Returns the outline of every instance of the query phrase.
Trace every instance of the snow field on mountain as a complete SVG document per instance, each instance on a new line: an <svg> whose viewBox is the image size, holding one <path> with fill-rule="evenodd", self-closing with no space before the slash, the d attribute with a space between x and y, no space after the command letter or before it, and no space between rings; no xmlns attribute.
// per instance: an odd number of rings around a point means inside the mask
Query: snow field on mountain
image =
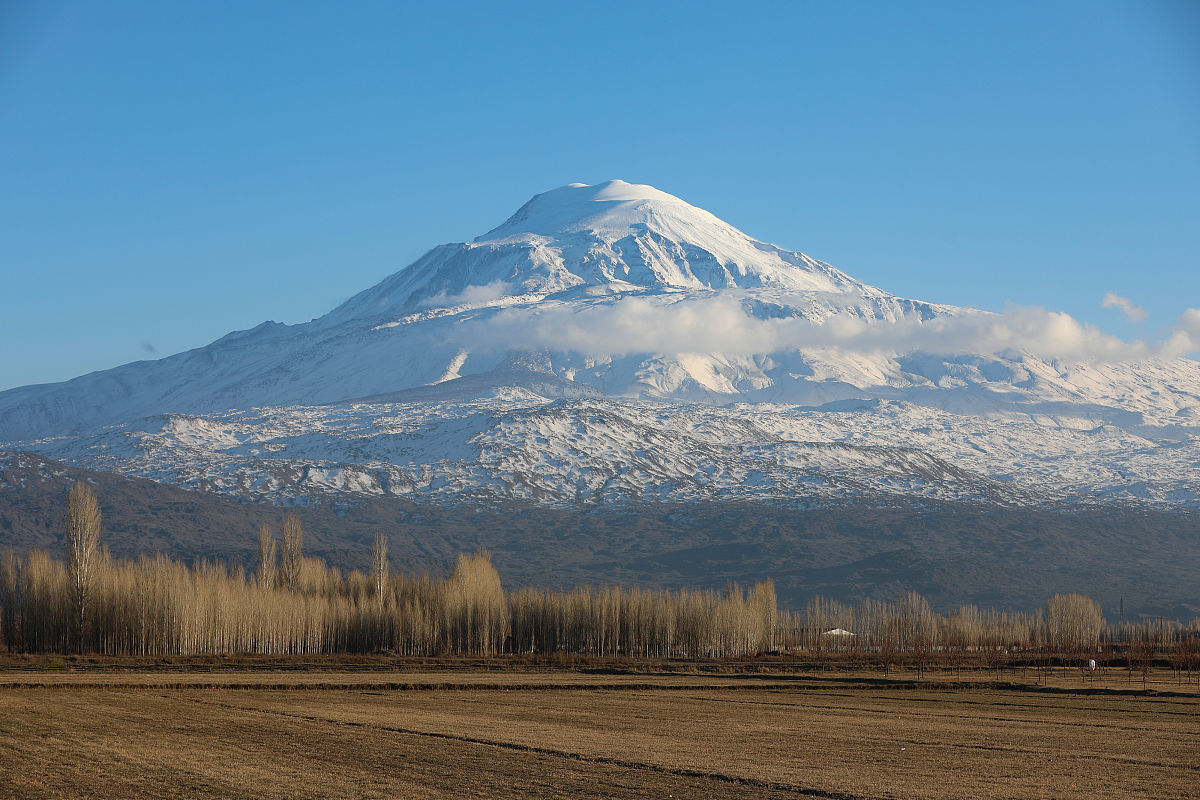
<svg viewBox="0 0 1200 800"><path fill-rule="evenodd" d="M0 448L32 450L71 463L257 499L304 502L331 496L509 497L559 504L658 499L742 498L804 503L872 493L1004 503L1125 502L1200 505L1200 362L1175 356L1200 332L1200 311L1182 315L1179 329L1159 344L1124 343L1057 312L1022 308L993 313L901 298L855 280L824 262L753 239L709 213L652 187L613 181L595 186L573 184L536 196L500 226L472 242L442 245L316 320L295 326L266 323L185 353L87 375L62 383L0 392Z"/></svg>
<svg viewBox="0 0 1200 800"><path fill-rule="evenodd" d="M898 495L1008 503L1115 500L1200 506L1200 484L1194 476L1200 445L1195 437L1172 443L1154 442L1110 425L1084 430L1025 419L966 416L892 400L849 403L841 410L813 410L773 404L712 405L598 399L555 401L519 392L508 399L493 398L462 403L404 403L258 409L204 417L167 416L119 426L97 434L39 441L35 449L51 457L97 469L111 469L184 486L288 502L341 494L364 496L392 494L444 499L481 495L560 503L667 499L681 501L718 497L807 502L876 491Z"/></svg>

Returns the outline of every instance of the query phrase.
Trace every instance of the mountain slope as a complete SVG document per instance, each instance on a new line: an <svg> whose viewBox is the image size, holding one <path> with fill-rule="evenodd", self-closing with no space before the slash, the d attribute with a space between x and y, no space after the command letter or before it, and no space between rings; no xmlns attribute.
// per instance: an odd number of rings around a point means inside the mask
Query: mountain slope
<svg viewBox="0 0 1200 800"><path fill-rule="evenodd" d="M845 314L870 320L951 313L950 309L900 299L856 281L824 263L756 241L705 212L657 190L615 181L596 187L574 185L537 196L504 225L472 244L444 245L315 321L293 326L269 323L227 336L203 348L151 362L138 362L58 384L17 388L0 394L0 440L11 441L79 430L165 411L194 413L264 405L329 402L428 385L460 374L489 372L512 362L514 352L549 350L546 346L489 341L486 323L503 311L523 311L531 315L584 313L636 295L655 308L670 308L693 298L711 299L717 290L742 289L752 294L739 299L751 314L819 319ZM583 381L608 394L691 396L761 388L773 382L754 364L707 364L694 368L649 352L603 361L562 351L542 360L542 370L573 376L590 361ZM662 373L679 366L678 376L638 376L642 363L663 362ZM456 333L465 323L481 334Z"/></svg>
<svg viewBox="0 0 1200 800"><path fill-rule="evenodd" d="M0 442L67 461L245 497L304 503L325 495L526 499L555 504L744 498L808 504L869 495L1017 504L1108 501L1200 505L1200 363L1187 359L1071 360L1013 347L1005 336L1030 321L896 297L807 256L757 241L702 210L651 187L612 181L596 186L573 184L536 196L500 226L468 243L441 246L320 318L300 325L264 324L189 352L45 385L0 392Z"/></svg>
<svg viewBox="0 0 1200 800"><path fill-rule="evenodd" d="M159 415L76 436L38 441L38 451L63 461L252 500L304 504L323 497L363 498L393 496L450 502L516 500L554 505L599 507L630 502L763 501L805 507L865 497L983 502L1008 507L1122 502L1200 507L1200 443L1195 436L1173 441L1157 440L1113 425L1075 426L1079 418L1048 420L985 418L895 401L848 401L814 409L763 403L728 407L661 401L614 401L600 397L544 397L574 384L527 381L531 389L510 389L479 396L450 392L469 379L358 403L265 408L203 415Z"/></svg>
<svg viewBox="0 0 1200 800"><path fill-rule="evenodd" d="M1113 619L1120 603L1130 620L1143 614L1188 620L1200 612L1200 593L1190 568L1200 556L1197 514L1183 511L1084 507L1058 512L930 501L879 504L874 498L801 511L758 502L650 503L623 505L589 513L513 501L449 506L378 496L355 504L330 503L292 508L304 524L306 551L344 569L366 569L373 535L386 532L393 565L400 571L448 574L457 554L487 546L507 587L568 588L582 583L724 588L731 581L747 584L772 576L784 606L800 608L816 593L852 602L868 597L889 598L905 588L920 591L940 610L949 611L964 603L1028 610L1043 606L1048 595L1058 591L1083 591L1098 600ZM29 453L0 452L0 541L5 546L61 550L66 491L76 479L94 485L104 514L102 541L117 558L160 552L182 559L217 559L253 567L259 525L278 526L283 510L266 504L252 504L205 492L190 492L144 480L73 468Z"/></svg>

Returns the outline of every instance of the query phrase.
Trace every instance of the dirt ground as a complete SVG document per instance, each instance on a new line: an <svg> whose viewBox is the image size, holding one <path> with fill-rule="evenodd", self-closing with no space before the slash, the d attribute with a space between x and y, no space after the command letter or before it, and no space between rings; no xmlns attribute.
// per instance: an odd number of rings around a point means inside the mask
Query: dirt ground
<svg viewBox="0 0 1200 800"><path fill-rule="evenodd" d="M153 671L20 671L0 673L0 797L29 798L383 798L627 798L818 797L851 798L1180 798L1200 796L1200 698L1195 691L1126 692L1122 681L1095 695L1065 685L1056 689L978 685L937 688L829 675L611 675L563 671L516 673L470 670L381 673L181 671L165 677Z"/></svg>

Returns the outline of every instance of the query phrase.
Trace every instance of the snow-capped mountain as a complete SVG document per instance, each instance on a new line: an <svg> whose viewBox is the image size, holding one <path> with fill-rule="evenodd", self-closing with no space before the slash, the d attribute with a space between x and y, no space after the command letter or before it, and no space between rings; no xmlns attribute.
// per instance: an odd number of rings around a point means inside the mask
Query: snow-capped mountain
<svg viewBox="0 0 1200 800"><path fill-rule="evenodd" d="M264 324L179 355L87 375L62 383L0 392L0 447L33 450L66 462L253 498L298 501L329 495L402 495L433 498L512 497L554 503L730 497L816 503L846 495L884 493L1011 503L1118 500L1200 506L1200 363L1186 359L1101 360L1037 350L1047 331L1031 320L899 298L805 255L754 240L711 214L652 187L613 181L595 186L573 184L536 196L503 224L469 243L443 245L314 321L298 325Z"/></svg>
<svg viewBox="0 0 1200 800"><path fill-rule="evenodd" d="M518 298L543 298L577 289L608 287L617 292L633 290L771 289L833 293L856 291L887 297L820 261L756 241L709 213L652 187L613 181L596 186L573 184L535 196L500 226L468 243L443 245L376 286L361 293L330 313L327 320L397 318L408 310L481 295L486 286Z"/></svg>

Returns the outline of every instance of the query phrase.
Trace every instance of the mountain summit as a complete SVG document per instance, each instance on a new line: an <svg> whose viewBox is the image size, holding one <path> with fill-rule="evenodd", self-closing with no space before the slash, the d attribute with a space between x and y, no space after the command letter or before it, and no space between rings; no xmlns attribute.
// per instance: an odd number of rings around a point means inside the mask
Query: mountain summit
<svg viewBox="0 0 1200 800"><path fill-rule="evenodd" d="M611 290L769 288L796 291L839 292L849 290L880 294L823 262L758 241L706 211L653 187L614 180L595 185L574 183L534 196L503 224L470 242L437 246L412 265L338 307L330 317L339 320L396 314L430 304L436 298L480 297L481 292L468 293L470 287L491 287L494 294L544 296L582 287L608 286Z"/></svg>
<svg viewBox="0 0 1200 800"><path fill-rule="evenodd" d="M616 179L594 185L572 183L534 196L500 226L476 238L475 242L496 241L513 235L532 234L550 237L579 232L598 234L604 232L609 240L623 237L640 226L647 226L656 215L674 215L681 218L723 225L715 216L655 187Z"/></svg>

